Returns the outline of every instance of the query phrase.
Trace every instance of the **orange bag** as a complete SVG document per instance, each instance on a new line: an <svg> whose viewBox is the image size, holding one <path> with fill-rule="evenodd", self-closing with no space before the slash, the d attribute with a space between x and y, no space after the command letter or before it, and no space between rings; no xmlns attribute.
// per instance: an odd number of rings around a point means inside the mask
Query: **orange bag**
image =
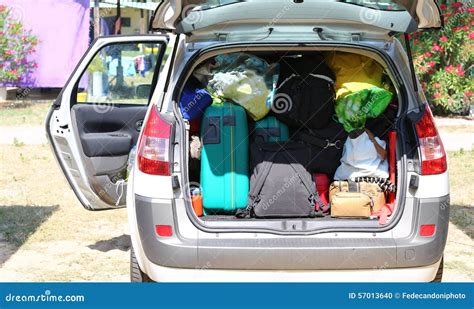
<svg viewBox="0 0 474 309"><path fill-rule="evenodd" d="M201 194L200 194L196 195L193 195L192 198L192 206L196 215L199 217L203 216L202 196Z"/></svg>

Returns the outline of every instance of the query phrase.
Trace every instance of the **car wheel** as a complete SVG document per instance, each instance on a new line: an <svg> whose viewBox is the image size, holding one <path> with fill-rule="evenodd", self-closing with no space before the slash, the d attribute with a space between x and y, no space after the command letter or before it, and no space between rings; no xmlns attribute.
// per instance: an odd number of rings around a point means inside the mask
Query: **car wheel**
<svg viewBox="0 0 474 309"><path fill-rule="evenodd" d="M131 282L153 282L140 268L134 252L133 248L131 248L130 253L130 278Z"/></svg>
<svg viewBox="0 0 474 309"><path fill-rule="evenodd" d="M432 282L442 282L443 271L444 267L444 256L441 260L438 270L435 277Z"/></svg>

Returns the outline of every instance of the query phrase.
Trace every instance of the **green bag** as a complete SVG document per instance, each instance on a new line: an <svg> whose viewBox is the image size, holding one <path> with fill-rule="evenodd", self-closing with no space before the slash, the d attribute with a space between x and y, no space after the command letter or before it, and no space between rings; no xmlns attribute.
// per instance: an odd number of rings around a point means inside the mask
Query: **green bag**
<svg viewBox="0 0 474 309"><path fill-rule="evenodd" d="M393 98L393 93L384 89L366 84L365 85L370 87L360 89L361 83L347 83L352 85L346 85L347 89L337 98L336 103L335 110L338 120L343 126L346 131L350 133L355 130L364 129L367 118L376 118L383 113ZM351 87L354 91L351 91Z"/></svg>

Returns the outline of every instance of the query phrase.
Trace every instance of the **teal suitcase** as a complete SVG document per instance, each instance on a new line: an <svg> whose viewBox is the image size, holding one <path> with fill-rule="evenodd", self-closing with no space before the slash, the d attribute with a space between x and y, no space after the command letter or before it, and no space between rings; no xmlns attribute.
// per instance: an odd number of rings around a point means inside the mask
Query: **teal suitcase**
<svg viewBox="0 0 474 309"><path fill-rule="evenodd" d="M249 157L248 126L246 112L241 106L226 102L218 104L214 103L205 110L201 127L201 135L203 145L201 159L201 180L202 198L205 214L230 212L247 207L247 203L249 188Z"/></svg>
<svg viewBox="0 0 474 309"><path fill-rule="evenodd" d="M272 116L268 116L261 120L256 122L252 136L253 136L252 140L257 143L262 142L274 142L287 141L289 138L289 131L288 126L278 120Z"/></svg>

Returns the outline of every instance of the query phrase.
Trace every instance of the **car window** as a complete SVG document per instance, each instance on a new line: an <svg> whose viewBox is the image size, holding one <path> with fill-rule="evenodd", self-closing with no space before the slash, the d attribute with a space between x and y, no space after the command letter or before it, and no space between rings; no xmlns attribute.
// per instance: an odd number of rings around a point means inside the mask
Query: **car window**
<svg viewBox="0 0 474 309"><path fill-rule="evenodd" d="M388 0L384 1L364 0L333 0L333 2L340 2L362 6L374 9L383 10L401 11L406 9L402 6L393 1ZM240 2L247 2L242 0L211 0L199 1L190 0L189 3L196 3L203 10ZM326 0L305 0L311 2L329 2ZM275 3L281 3L281 0L276 0ZM271 1L268 2L271 3Z"/></svg>
<svg viewBox="0 0 474 309"><path fill-rule="evenodd" d="M337 2L341 2L365 7L379 10L396 11L402 11L406 10L402 5L398 4L393 1L382 1L362 0L340 0Z"/></svg>
<svg viewBox="0 0 474 309"><path fill-rule="evenodd" d="M99 103L122 104L147 104L151 89L151 86L157 60L160 55L161 45L154 43L120 43L106 46L99 51L94 57L81 77L78 87L76 102L81 103Z"/></svg>
<svg viewBox="0 0 474 309"><path fill-rule="evenodd" d="M241 2L246 2L242 0L212 0L200 1L196 1L190 0L189 3L194 3L195 1L197 5L202 9L209 9L225 5Z"/></svg>

